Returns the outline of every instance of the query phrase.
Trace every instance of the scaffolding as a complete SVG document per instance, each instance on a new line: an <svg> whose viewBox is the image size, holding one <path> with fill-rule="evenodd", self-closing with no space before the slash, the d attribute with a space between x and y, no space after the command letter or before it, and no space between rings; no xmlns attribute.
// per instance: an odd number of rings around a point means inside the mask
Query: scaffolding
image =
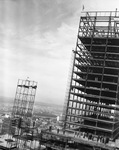
<svg viewBox="0 0 119 150"><path fill-rule="evenodd" d="M17 143L17 147L22 148L24 149L28 140L32 141L33 139L33 134L34 130L35 122L33 124L32 119L33 109L35 98L37 86L37 82L28 80L29 79L23 80L19 79L17 85L15 97L13 106L11 119L9 127L9 136L12 135L12 139L14 138ZM31 142L30 144L32 144Z"/></svg>
<svg viewBox="0 0 119 150"><path fill-rule="evenodd" d="M118 138L119 132L119 41L119 12L115 11L108 12L104 12L98 11L100 12L82 12L80 20L78 34L77 39L76 48L74 52L74 59L71 79L69 92L66 106L65 107L65 111L64 130L67 131L79 132L80 134L84 134L87 136L92 136L95 138L102 138L106 137L113 141Z"/></svg>
<svg viewBox="0 0 119 150"><path fill-rule="evenodd" d="M28 80L23 80L19 79L18 82L16 92L14 103L12 114L12 117L18 117L18 116L22 118L25 117L32 117L33 108L34 104L35 97L37 85L37 82Z"/></svg>

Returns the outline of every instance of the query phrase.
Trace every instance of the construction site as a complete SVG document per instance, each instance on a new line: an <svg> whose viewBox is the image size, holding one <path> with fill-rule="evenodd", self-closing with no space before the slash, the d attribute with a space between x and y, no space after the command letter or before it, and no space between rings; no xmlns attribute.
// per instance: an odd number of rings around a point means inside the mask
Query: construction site
<svg viewBox="0 0 119 150"><path fill-rule="evenodd" d="M75 150L119 150L119 13L116 9L116 11L98 11L82 12L80 18L76 46L75 50L73 50L71 68L69 78L69 82L64 105L62 123L63 121L63 128L55 130L50 125L48 129L43 129L39 132L36 127L34 122L32 120L33 109L35 98L36 91L37 87L37 82L28 80L18 80L15 98L13 106L12 115L9 126L9 131L7 137L1 137L0 142L0 149L16 149L23 150L27 149L31 150Z"/></svg>

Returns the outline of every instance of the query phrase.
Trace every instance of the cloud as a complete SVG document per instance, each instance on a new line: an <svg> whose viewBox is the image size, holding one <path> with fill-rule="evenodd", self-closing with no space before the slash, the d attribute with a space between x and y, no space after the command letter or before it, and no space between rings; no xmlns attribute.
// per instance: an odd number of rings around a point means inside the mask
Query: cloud
<svg viewBox="0 0 119 150"><path fill-rule="evenodd" d="M26 24L22 22L26 18L22 18L19 22L23 24L18 26L17 21L18 20L11 22L9 18L7 22L2 22L0 25L1 28L0 33L0 47L1 59L0 63L1 67L2 77L3 81L1 81L3 86L0 91L4 91L4 95L10 96L14 96L17 80L19 78L26 78L28 75L32 79L39 82L37 96L36 100L43 99L40 101L49 100L63 102L65 93L69 64L72 47L74 47L76 38L76 34L77 30L75 24L71 26L61 20L63 14L59 17L61 22L59 26L55 25L55 29L50 28L51 24L49 24L49 29L42 31L42 28L39 22L31 23L26 30Z"/></svg>
<svg viewBox="0 0 119 150"><path fill-rule="evenodd" d="M1 85L0 90L1 96L5 96L14 97L15 93L16 86L18 78L25 79L28 75L31 80L38 81L38 86L36 100L45 101L59 102L63 103L65 95L65 90L67 85L67 81L69 69L70 59L72 49L75 49L80 15L81 10L83 5L85 5L85 10L94 10L105 9L105 5L102 7L104 1L89 0L87 4L87 0L52 0L17 0L15 1L11 0L7 1L0 1L0 67L1 79L0 81ZM110 9L112 4L113 8L116 6L109 1L106 9ZM114 1L118 4L117 0Z"/></svg>

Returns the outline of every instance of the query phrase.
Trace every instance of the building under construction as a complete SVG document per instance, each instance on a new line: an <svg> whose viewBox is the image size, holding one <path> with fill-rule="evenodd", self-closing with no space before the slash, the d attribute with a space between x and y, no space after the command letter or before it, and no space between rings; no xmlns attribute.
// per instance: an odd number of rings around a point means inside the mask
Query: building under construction
<svg viewBox="0 0 119 150"><path fill-rule="evenodd" d="M115 11L116 12L83 12L80 19L76 48L74 52L74 59L71 78L70 86L65 112L65 118L64 129L67 131L77 131L83 134L91 135L98 138L103 137L108 137L112 141L118 138L119 134L119 12Z"/></svg>
<svg viewBox="0 0 119 150"><path fill-rule="evenodd" d="M119 12L115 11L109 12L82 12L80 20L77 39L76 48L73 52L73 60L71 73L70 84L68 87L68 91L64 107L64 121L63 119L64 125L62 130L55 130L50 127L49 130L42 130L40 136L38 137L41 150L43 145L49 150L53 149L62 150L75 150L73 149L82 150L115 150L119 149L119 139L118 141L119 133L119 70L119 30Z"/></svg>
<svg viewBox="0 0 119 150"><path fill-rule="evenodd" d="M29 140L30 140L29 147L31 147L31 142L33 139L33 134L34 126L32 120L33 109L35 98L36 91L37 87L37 82L33 81L31 81L28 79L25 80L19 79L17 85L15 97L12 112L11 117L9 123L8 121L9 128L8 135L3 135L5 136L0 137L1 138L0 143L0 149L6 149L4 150L11 149L16 149L16 148L20 150L25 150L26 146L26 142Z"/></svg>
<svg viewBox="0 0 119 150"><path fill-rule="evenodd" d="M68 87L68 91L64 107L63 115L64 115L63 123L64 123L62 130L55 130L51 127L47 130L41 130L36 136L32 134L29 139L28 134L22 134L23 129L29 129L29 131L35 130L29 126L23 126L21 123L17 125L18 132L17 141L21 141L26 144L24 141L38 141L39 143L38 149L43 149L43 145L46 149L53 150L51 149L64 150L75 150L73 149L82 150L119 150L119 84L119 11L101 11L99 12L82 12L80 20L77 39L76 48L73 52L73 58L71 74L70 79L70 84ZM32 115L33 106L37 84L36 82L31 82L28 80L24 81L22 80L18 83L12 115L14 119L16 117L21 118L20 122L26 117L28 120Z"/></svg>
<svg viewBox="0 0 119 150"><path fill-rule="evenodd" d="M64 150L68 145L68 148L81 149L82 145L84 150L87 144L87 149L111 149L118 149L119 145L118 143L119 131L119 12L115 11L108 12L104 11L105 12L99 11L101 12L82 12L80 20L77 39L76 48L73 52L74 57L73 58L72 70L67 98L65 102L64 111L64 126L62 134L66 137L64 139ZM54 145L58 145L55 139ZM44 141L47 143L46 141L51 141L48 139ZM49 134L53 134L53 131ZM88 139L91 142L87 142ZM59 139L59 137L56 138Z"/></svg>

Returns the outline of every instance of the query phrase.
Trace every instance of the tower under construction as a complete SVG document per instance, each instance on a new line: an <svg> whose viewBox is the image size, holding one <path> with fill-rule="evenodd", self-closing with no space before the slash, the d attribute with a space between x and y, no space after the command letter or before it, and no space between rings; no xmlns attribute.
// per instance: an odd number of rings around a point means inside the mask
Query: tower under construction
<svg viewBox="0 0 119 150"><path fill-rule="evenodd" d="M37 82L33 81L28 80L30 79L23 80L19 79L17 85L15 97L13 107L12 113L11 120L9 128L9 134L16 138L15 139L17 143L17 147L25 149L24 148L26 141L31 140L32 142L33 136L33 126L32 119L33 109L35 98L37 86ZM19 142L22 140L22 143Z"/></svg>
<svg viewBox="0 0 119 150"><path fill-rule="evenodd" d="M70 86L68 96L65 107L64 116L65 114L64 125L64 131L70 131L79 132L80 134L84 134L93 136L94 138L107 137L113 142L119 135L119 12L115 11L108 12L104 11L105 12L99 11L101 12L82 12L80 19L78 34L77 39L76 48L74 52L74 58Z"/></svg>
<svg viewBox="0 0 119 150"><path fill-rule="evenodd" d="M30 143L27 146L27 148L31 147L33 139L34 129L35 121L34 123L32 119L33 109L35 98L37 86L37 82L33 81L31 81L27 78L26 80L19 79L17 85L15 97L13 107L11 114L11 117L9 117L7 122L8 126L7 129L9 130L5 132L8 134L2 135L1 134L0 149L10 150L11 149L26 149L26 143ZM3 127L4 129L4 126Z"/></svg>
<svg viewBox="0 0 119 150"><path fill-rule="evenodd" d="M27 78L27 80L23 80L19 79L18 82L16 92L14 103L12 112L12 116L14 117L18 117L18 116L23 118L24 117L32 117L34 103L35 97L37 86L37 82L28 80Z"/></svg>
<svg viewBox="0 0 119 150"><path fill-rule="evenodd" d="M119 12L115 11L82 12L79 25L77 39L76 48L73 52L73 58L70 77L70 81L68 86L68 90L65 101L63 113L63 129L59 130L51 129L41 132L40 143L41 145L45 145L47 149L61 149L65 150L68 149L75 150L73 149L82 150L119 150Z"/></svg>

